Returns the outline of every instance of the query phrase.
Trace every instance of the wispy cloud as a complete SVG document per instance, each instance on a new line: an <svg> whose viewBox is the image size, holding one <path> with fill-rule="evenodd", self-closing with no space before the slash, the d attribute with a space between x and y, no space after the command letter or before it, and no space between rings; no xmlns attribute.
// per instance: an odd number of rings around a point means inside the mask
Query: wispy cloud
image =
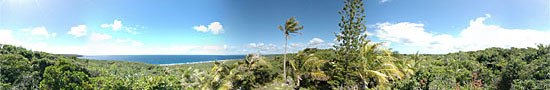
<svg viewBox="0 0 550 90"><path fill-rule="evenodd" d="M198 25L200 26L194 26L193 28L198 31L203 32L208 32L208 28L207 27L203 25Z"/></svg>
<svg viewBox="0 0 550 90"><path fill-rule="evenodd" d="M379 4L380 3L385 3L391 1L389 0L380 0Z"/></svg>
<svg viewBox="0 0 550 90"><path fill-rule="evenodd" d="M92 41L99 41L112 39L112 36L108 34L94 33L92 33L90 39Z"/></svg>
<svg viewBox="0 0 550 90"><path fill-rule="evenodd" d="M102 24L101 27L104 28L110 28L114 31L124 30L129 33L131 34L135 34L133 35L137 34L136 30L139 28L144 28L143 26L137 25L131 26L133 25L123 25L121 20L114 20L112 24Z"/></svg>
<svg viewBox="0 0 550 90"><path fill-rule="evenodd" d="M124 39L116 39L116 43L122 43L120 44L127 43L131 43L131 45L135 47L140 46L144 45L143 44L143 43L139 41L133 40L131 38L128 38Z"/></svg>

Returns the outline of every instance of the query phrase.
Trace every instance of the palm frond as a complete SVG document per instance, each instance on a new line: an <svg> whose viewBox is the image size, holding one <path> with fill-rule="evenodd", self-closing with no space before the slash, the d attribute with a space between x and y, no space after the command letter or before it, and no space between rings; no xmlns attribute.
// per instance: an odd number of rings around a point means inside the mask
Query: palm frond
<svg viewBox="0 0 550 90"><path fill-rule="evenodd" d="M295 65L295 61L294 60L290 60L289 62L293 69L293 70L297 70Z"/></svg>
<svg viewBox="0 0 550 90"><path fill-rule="evenodd" d="M285 29L280 25L277 27L283 32L285 32Z"/></svg>
<svg viewBox="0 0 550 90"><path fill-rule="evenodd" d="M325 81L329 79L330 77L323 72L321 71L312 71L314 72L310 72L311 77L316 80L318 80Z"/></svg>
<svg viewBox="0 0 550 90"><path fill-rule="evenodd" d="M366 70L365 73L367 77L371 77L376 78L377 82L380 84L386 83L389 82L387 78L385 77L389 77L385 74L377 71L371 70Z"/></svg>
<svg viewBox="0 0 550 90"><path fill-rule="evenodd" d="M390 75L392 77L396 77L400 79L402 79L404 76L403 72L402 74L398 69L378 69L380 70L376 70L387 75Z"/></svg>

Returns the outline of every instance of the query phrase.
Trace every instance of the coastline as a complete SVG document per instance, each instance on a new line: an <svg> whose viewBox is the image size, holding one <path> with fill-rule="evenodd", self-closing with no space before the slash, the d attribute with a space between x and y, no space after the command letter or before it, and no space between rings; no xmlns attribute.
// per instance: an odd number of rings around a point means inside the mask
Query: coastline
<svg viewBox="0 0 550 90"><path fill-rule="evenodd" d="M164 64L158 64L156 65L163 66L168 66L183 65L195 64L206 63L210 63L218 61L216 62L222 62L236 60L242 60L240 59L227 59L225 60L221 60L207 61L194 62L182 63L178 63Z"/></svg>

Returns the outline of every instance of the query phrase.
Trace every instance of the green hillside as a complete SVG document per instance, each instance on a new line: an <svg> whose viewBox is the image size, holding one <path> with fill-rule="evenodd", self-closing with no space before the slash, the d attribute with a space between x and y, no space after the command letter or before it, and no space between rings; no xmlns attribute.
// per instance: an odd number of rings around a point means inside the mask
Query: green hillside
<svg viewBox="0 0 550 90"><path fill-rule="evenodd" d="M513 48L509 49L497 48L489 48L484 50L452 53L444 55L415 55L397 54L378 52L380 56L376 59L382 63L378 64L374 63L368 67L375 67L364 72L350 72L351 75L358 74L358 78L350 78L342 81L358 84L347 87L341 87L338 75L334 70L341 70L335 67L332 60L336 59L335 51L331 49L322 50L314 49L307 49L296 54L289 54L288 84L283 84L281 56L275 56L263 57L251 54L247 59L230 61L166 66L162 66L137 62L80 59L73 57L67 57L43 52L27 50L23 48L10 45L0 45L1 70L0 83L2 89L120 89L195 89L199 90L210 89L319 89L356 88L364 82L370 83L366 85L372 89L501 89L509 88L514 89L546 89L550 87L550 46L541 45L537 48Z"/></svg>

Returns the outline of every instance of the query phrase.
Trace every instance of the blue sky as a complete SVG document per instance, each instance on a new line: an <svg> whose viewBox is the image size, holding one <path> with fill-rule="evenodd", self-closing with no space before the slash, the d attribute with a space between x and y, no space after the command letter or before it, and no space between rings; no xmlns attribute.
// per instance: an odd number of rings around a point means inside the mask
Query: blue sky
<svg viewBox="0 0 550 90"><path fill-rule="evenodd" d="M296 36L289 39L289 52L295 52L307 47L328 48L335 43L334 38L334 32L338 32L340 16L336 13L344 6L343 0L275 0L269 1L247 0L234 1L222 0L174 0L152 1L114 0L0 0L0 43L12 44L36 50L54 53L66 53L90 55L135 54L244 54L258 51L269 54L281 53L284 46L284 39L277 26L283 24L285 20L291 17L296 17L305 28L301 31L305 34ZM532 47L537 43L550 44L550 1L545 0L415 0L367 0L365 4L369 39L379 42L384 42L386 47L404 53L446 53L460 51L478 50L489 47Z"/></svg>

